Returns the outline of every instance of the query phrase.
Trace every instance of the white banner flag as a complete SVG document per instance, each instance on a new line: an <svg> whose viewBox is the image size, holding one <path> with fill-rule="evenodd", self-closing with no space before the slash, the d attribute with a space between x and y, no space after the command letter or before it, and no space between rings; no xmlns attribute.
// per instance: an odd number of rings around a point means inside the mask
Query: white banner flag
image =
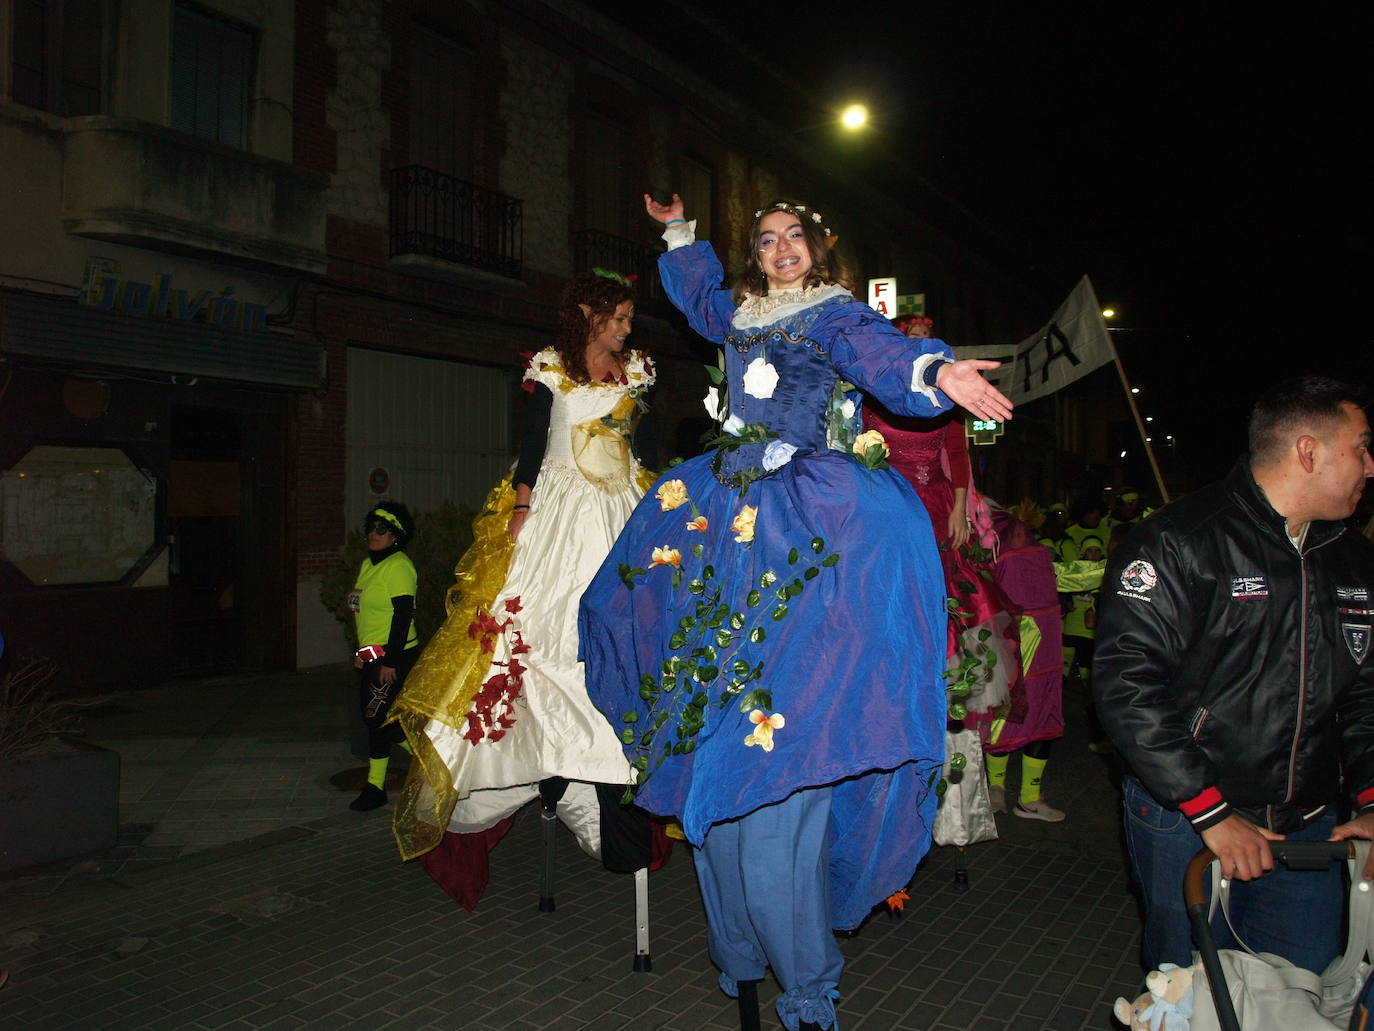
<svg viewBox="0 0 1374 1031"><path fill-rule="evenodd" d="M954 346L956 357L1003 361L1003 366L986 377L1018 405L1052 393L1113 360L1115 352L1091 283L1086 274L1044 327L1014 347L993 345Z"/></svg>

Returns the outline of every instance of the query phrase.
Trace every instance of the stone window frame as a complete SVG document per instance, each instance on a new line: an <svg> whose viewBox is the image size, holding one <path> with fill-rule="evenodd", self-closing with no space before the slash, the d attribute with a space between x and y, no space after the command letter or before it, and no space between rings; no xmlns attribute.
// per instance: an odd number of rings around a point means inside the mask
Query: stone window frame
<svg viewBox="0 0 1374 1031"><path fill-rule="evenodd" d="M190 0L176 0L172 11L173 24L171 73L169 81L170 122L173 129L244 151L251 150L261 34L257 28ZM201 91L208 70L212 89ZM194 45L194 57L187 52Z"/></svg>

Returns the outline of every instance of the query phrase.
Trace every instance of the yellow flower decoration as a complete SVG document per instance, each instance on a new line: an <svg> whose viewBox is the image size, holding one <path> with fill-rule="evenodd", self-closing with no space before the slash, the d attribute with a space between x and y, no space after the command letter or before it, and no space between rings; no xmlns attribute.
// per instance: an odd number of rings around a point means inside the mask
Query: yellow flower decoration
<svg viewBox="0 0 1374 1031"><path fill-rule="evenodd" d="M683 481L676 479L664 482L654 496L660 502L662 511L669 511L677 508L687 502L688 498L687 490Z"/></svg>
<svg viewBox="0 0 1374 1031"><path fill-rule="evenodd" d="M653 549L651 566L670 565L676 568L680 568L681 560L681 554L677 549L666 547Z"/></svg>
<svg viewBox="0 0 1374 1031"><path fill-rule="evenodd" d="M861 457L865 456L871 446L877 445L882 447L883 457L889 457L890 449L881 433L876 430L868 430L855 438L852 448L853 453Z"/></svg>
<svg viewBox="0 0 1374 1031"><path fill-rule="evenodd" d="M736 534L735 541L741 543L749 543L754 540L756 516L757 510L755 506L745 505L741 509L732 522L730 529Z"/></svg>
<svg viewBox="0 0 1374 1031"><path fill-rule="evenodd" d="M705 532L708 527L708 522L705 516L699 515L692 520L686 523L686 529L692 531Z"/></svg>
<svg viewBox="0 0 1374 1031"><path fill-rule="evenodd" d="M762 709L753 709L749 715L750 722L757 728L744 738L744 745L749 746L759 745L765 752L771 752L774 746L773 735L775 730L782 729L785 725L785 717L778 712L767 716Z"/></svg>

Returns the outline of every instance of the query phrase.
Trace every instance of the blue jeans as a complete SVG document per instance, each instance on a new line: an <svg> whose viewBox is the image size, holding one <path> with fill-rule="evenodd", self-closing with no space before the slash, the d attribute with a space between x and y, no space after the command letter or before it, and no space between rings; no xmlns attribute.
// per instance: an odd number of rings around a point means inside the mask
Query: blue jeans
<svg viewBox="0 0 1374 1031"><path fill-rule="evenodd" d="M1320 972L1340 953L1344 889L1342 867L1335 863L1325 872L1293 872L1277 862L1273 871L1254 881L1231 881L1231 917L1237 933L1252 950L1277 954L1305 969ZM1183 879L1188 862L1204 845L1183 814L1163 808L1139 783L1128 777L1124 782L1124 825L1132 872L1142 894L1145 916L1142 956L1146 970L1157 969L1163 961L1185 966L1192 962L1193 941L1183 896ZM1291 840L1327 841L1335 824L1334 815L1328 812L1300 831L1287 835ZM1236 944L1219 910L1211 926L1218 948L1235 948ZM1210 898L1210 881L1206 883L1206 893Z"/></svg>

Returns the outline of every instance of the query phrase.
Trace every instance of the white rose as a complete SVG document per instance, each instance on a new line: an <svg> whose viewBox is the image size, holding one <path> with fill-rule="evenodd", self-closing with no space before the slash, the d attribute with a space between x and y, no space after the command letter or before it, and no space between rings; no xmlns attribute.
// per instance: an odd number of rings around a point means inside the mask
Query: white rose
<svg viewBox="0 0 1374 1031"><path fill-rule="evenodd" d="M709 417L713 420L719 421L721 416L721 408L719 392L715 386L710 386L708 390L703 402Z"/></svg>
<svg viewBox="0 0 1374 1031"><path fill-rule="evenodd" d="M736 414L731 414L721 427L723 432L738 436L745 425L743 419Z"/></svg>
<svg viewBox="0 0 1374 1031"><path fill-rule="evenodd" d="M797 449L796 445L782 440L772 440L766 447L762 457L762 466L765 471L772 471L788 463Z"/></svg>
<svg viewBox="0 0 1374 1031"><path fill-rule="evenodd" d="M743 377L743 383L745 391L748 395L763 399L771 398L778 381L776 369L761 356L757 356L748 366Z"/></svg>
<svg viewBox="0 0 1374 1031"><path fill-rule="evenodd" d="M855 406L852 400L847 398L841 403L840 410L842 417L847 420L852 419L855 413Z"/></svg>

